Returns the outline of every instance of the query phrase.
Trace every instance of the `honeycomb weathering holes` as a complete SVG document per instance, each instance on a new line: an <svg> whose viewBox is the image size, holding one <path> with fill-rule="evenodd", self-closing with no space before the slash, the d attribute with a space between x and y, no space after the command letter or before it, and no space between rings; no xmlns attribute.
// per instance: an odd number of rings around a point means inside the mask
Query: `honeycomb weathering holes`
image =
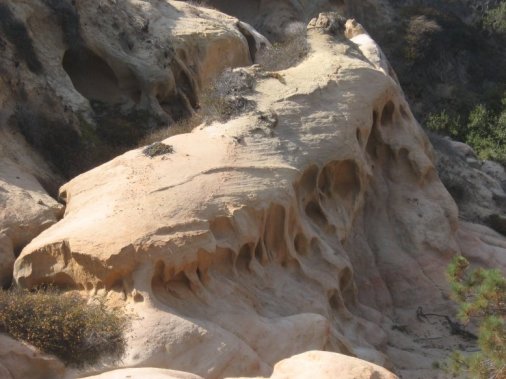
<svg viewBox="0 0 506 379"><path fill-rule="evenodd" d="M349 200L353 201L360 190L361 184L360 186L359 170L357 164L352 160L343 160L345 161L333 162L326 165L322 170L319 176L318 185L320 192L327 197L331 197L336 193L342 200Z"/></svg>
<svg viewBox="0 0 506 379"><path fill-rule="evenodd" d="M393 119L395 110L395 106L393 102L392 101L388 101L383 108L381 115L381 125L384 126L389 126L393 124Z"/></svg>

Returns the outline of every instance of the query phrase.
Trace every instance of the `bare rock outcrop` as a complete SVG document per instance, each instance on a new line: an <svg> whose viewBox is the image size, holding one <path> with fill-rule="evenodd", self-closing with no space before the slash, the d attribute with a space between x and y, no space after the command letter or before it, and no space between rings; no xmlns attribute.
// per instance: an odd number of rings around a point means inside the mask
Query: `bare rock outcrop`
<svg viewBox="0 0 506 379"><path fill-rule="evenodd" d="M351 357L335 353L319 351L309 351L280 361L276 364L270 379L305 379L309 378L328 379L335 379L337 374L340 379L397 379L397 377L382 367ZM128 368L107 372L100 375L87 377L81 379L143 379L147 378L154 379L202 379L201 377L186 373L163 369L145 368ZM229 377L226 379L244 379L246 378ZM258 377L255 379L268 379Z"/></svg>
<svg viewBox="0 0 506 379"><path fill-rule="evenodd" d="M415 317L418 306L441 312L451 308L443 269L453 255L461 252L457 207L436 173L433 147L410 111L398 83L344 35L343 19L327 12L312 22L308 35L311 52L299 65L274 74L262 75L258 67L244 69L256 78L255 89L245 96L256 106L226 123L214 123L162 142L171 147L164 155L146 156L141 149L133 150L68 182L59 193L67 203L64 218L25 247L15 264L15 282L27 288L50 282L122 302L132 318L128 352L122 363L125 367L156 367L189 372L207 378L247 375L270 376L279 361L310 350L326 350L351 355L391 368L407 376L437 377L431 363L447 353L445 343L458 343L457 337L428 347L422 338L430 336L432 324L419 325ZM474 241L477 252L488 246L497 254L505 240L496 235L495 246L482 238Z"/></svg>
<svg viewBox="0 0 506 379"><path fill-rule="evenodd" d="M255 51L268 43L247 24L212 9L199 8L180 1L156 1L152 2L71 0L21 0L2 2L0 8L1 47L0 98L2 105L0 128L18 130L32 147L39 151L59 172L71 177L112 157L114 153L135 145L144 134L181 117L191 115L199 106L199 90L225 68L251 64Z"/></svg>
<svg viewBox="0 0 506 379"><path fill-rule="evenodd" d="M22 343L11 338L4 334L0 334L0 377L3 379L63 379L65 374L65 369L64 364L54 357L42 353L33 347Z"/></svg>
<svg viewBox="0 0 506 379"><path fill-rule="evenodd" d="M81 379L147 379L145 378L154 379L203 379L202 377L188 373L177 371L164 369L150 368L128 368L126 369L122 369L110 371L97 375L85 377Z"/></svg>
<svg viewBox="0 0 506 379"><path fill-rule="evenodd" d="M336 378L336 374L341 379L397 379L397 377L383 368L373 364L365 364L364 361L351 357L335 353L318 351L310 351L284 360L275 365L271 379L301 379L310 378L331 379Z"/></svg>
<svg viewBox="0 0 506 379"><path fill-rule="evenodd" d="M0 286L7 287L11 284L13 266L15 258L30 241L44 230L60 219L63 213L63 206L48 195L42 184L49 189L53 180L58 184L59 180L35 153L30 154L30 149L19 137L8 132L0 130L0 191Z"/></svg>
<svg viewBox="0 0 506 379"><path fill-rule="evenodd" d="M452 195L458 205L460 218L466 222L484 224L494 229L506 236L506 174L502 165L489 161L480 161L470 146L463 143L440 137L436 135L431 135L431 140L435 148L439 176Z"/></svg>

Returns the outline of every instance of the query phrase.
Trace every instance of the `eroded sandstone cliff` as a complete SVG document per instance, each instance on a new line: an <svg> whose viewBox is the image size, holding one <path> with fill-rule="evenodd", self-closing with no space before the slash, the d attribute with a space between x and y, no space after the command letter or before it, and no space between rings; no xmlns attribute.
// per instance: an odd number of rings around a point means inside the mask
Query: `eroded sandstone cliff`
<svg viewBox="0 0 506 379"><path fill-rule="evenodd" d="M250 376L293 377L315 367L331 373L341 369L343 377L392 378L392 374L369 364L322 351L351 355L383 366L409 379L439 376L432 366L458 344L467 344L440 326L416 320L417 308L444 313L452 311L443 269L454 254L464 253L476 262L506 267L506 242L502 236L483 226L459 222L457 205L439 179L432 145L411 112L394 73L378 46L356 22L346 22L334 13L322 13L308 24L309 55L295 66L276 73L266 73L261 66L249 66L257 49L268 43L246 24L213 10L199 8L179 2L102 1L93 6L90 1L78 0L74 10L65 9L60 23L48 29L43 17L54 18L52 1L8 3L9 11L31 28L33 48L44 72L40 75L32 58L19 63L20 81L2 93L6 117L16 121L19 104L29 104L30 111L46 112L40 91L57 91L70 119L79 120L64 125L81 140L104 110L104 104L149 112L150 118L135 121L148 128L154 114L169 121L178 112L192 112L198 101L199 89L226 66L247 66L235 70L255 84L241 94L254 106L227 122L216 122L162 141L171 148L161 155L147 156L143 148L130 151L69 181L59 190L66 207L61 221L58 206L34 180L38 170L56 179L55 170L32 151L34 167L23 185L32 191L10 191L5 203L12 207L28 195L38 203L33 222L38 228L16 246L25 246L14 266L15 283L28 289L48 283L100 297L123 307L131 320L128 351L120 366L139 368L138 376L195 377L162 369L178 370L207 378ZM78 51L68 45L72 15L79 14ZM3 58L16 55L15 46L9 43ZM14 218L7 216L0 224L1 231ZM264 2L267 9L289 3ZM28 95L25 103L18 100L24 90ZM0 171L4 184L11 177ZM4 245L13 252L12 238ZM18 141L22 137L8 131Z"/></svg>

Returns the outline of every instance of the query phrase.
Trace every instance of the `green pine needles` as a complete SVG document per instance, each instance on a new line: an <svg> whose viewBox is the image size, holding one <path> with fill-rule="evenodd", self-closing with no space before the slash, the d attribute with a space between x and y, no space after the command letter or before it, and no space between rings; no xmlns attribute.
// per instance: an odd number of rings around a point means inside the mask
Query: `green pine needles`
<svg viewBox="0 0 506 379"><path fill-rule="evenodd" d="M456 256L448 267L447 274L451 287L453 299L457 302L459 309L458 318L465 324L474 321L479 325L478 342L481 351L468 355L457 352L452 354L448 368L452 374L463 374L469 378L492 379L506 379L506 278L498 269L470 269L468 260L461 256Z"/></svg>

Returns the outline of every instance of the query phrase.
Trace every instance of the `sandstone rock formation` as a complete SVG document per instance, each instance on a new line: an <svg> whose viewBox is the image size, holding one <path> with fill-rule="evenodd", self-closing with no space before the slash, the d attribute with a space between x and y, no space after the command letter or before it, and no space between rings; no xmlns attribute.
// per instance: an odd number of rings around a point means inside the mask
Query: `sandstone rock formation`
<svg viewBox="0 0 506 379"><path fill-rule="evenodd" d="M468 145L435 135L431 135L431 140L435 148L439 175L442 181L457 203L459 208L459 217L465 221L487 225L506 236L506 173L500 164L489 161L480 162L473 150Z"/></svg>
<svg viewBox="0 0 506 379"><path fill-rule="evenodd" d="M72 176L96 163L112 156L119 146L128 146L156 124L192 113L199 105L198 92L225 67L250 64L258 50L268 45L267 41L246 23L212 10L199 8L180 2L134 3L125 1L113 2L77 1L25 0L0 3L1 46L0 101L0 285L9 287L14 258L29 241L59 218L62 207L49 197L47 190L54 196L64 180L61 175Z"/></svg>
<svg viewBox="0 0 506 379"><path fill-rule="evenodd" d="M447 313L450 307L443 269L453 255L461 252L460 240L463 226L459 224L456 205L437 176L433 147L411 113L397 81L376 64L382 57L367 57L360 47L345 37L342 20L331 14L320 14L309 30L310 55L296 66L273 75L262 75L260 67L240 69L257 79L253 90L243 95L256 107L224 124L216 122L164 141L174 152L152 157L144 155L143 149L133 150L64 184L60 194L67 204L64 218L32 241L15 262L15 282L26 288L48 283L74 288L121 303L132 316L129 351L121 364L127 367L150 367L190 372L206 378L251 375L269 376L279 361L310 350L328 350L354 356L386 366L407 377L437 377L431 363L441 359L453 345L464 343L444 329L416 320L417 307ZM479 259L481 250L502 257L504 240L499 235L474 240L474 257ZM428 342L427 338L443 338L436 344Z"/></svg>
<svg viewBox="0 0 506 379"><path fill-rule="evenodd" d="M191 374L178 371L164 369L146 368L130 368L128 369L123 369L110 371L99 375L91 376L81 379L147 379L145 378L154 379L202 379L202 377Z"/></svg>
<svg viewBox="0 0 506 379"><path fill-rule="evenodd" d="M142 148L128 152L69 181L59 193L67 206L62 220L63 207L47 195L63 181L60 172L70 177L111 154L110 147L123 149L148 130L194 112L199 106L199 91L227 66L248 66L268 42L247 23L255 24L273 40L283 39L293 23L305 22L325 7L376 21L392 16L385 1L252 1L236 2L215 0L208 3L243 19L178 1L23 0L0 3L0 64L0 281L8 286L14 257L23 248L14 268L15 283L29 289L45 283L78 290L123 307L131 320L128 350L118 369L94 377L213 378L251 376L278 378L317 377L395 378L386 370L344 354L379 364L407 378L436 378L440 374L431 367L457 346L472 346L437 323L423 322L416 317L417 308L451 315L444 269L452 255L461 253L482 265L506 268L506 242L503 236L476 222L485 222L501 232L505 173L491 162L480 165L465 146L452 144L450 152L432 146L412 114L395 75L378 45L358 23L324 12L310 22L308 33L310 52L300 64L279 72L265 72L260 65L234 70L252 82L241 94L252 106L228 122L202 125L192 132L165 140L165 154L147 156ZM0 370L14 378L23 377L25 365L13 360L21 371L5 366L0 355ZM456 205L437 175L436 164L444 168L441 177L462 208L460 221ZM460 200L448 183L457 178L466 195ZM109 368L101 367L78 373L84 377ZM370 3L375 11L364 13Z"/></svg>
<svg viewBox="0 0 506 379"><path fill-rule="evenodd" d="M300 379L311 378L332 379L338 377L341 379L397 379L397 377L383 368L373 364L364 364L364 362L358 359L334 353L317 351L310 351L282 361L275 365L271 379Z"/></svg>
<svg viewBox="0 0 506 379"><path fill-rule="evenodd" d="M199 90L226 67L250 64L256 51L267 43L245 23L211 9L200 8L178 1L143 2L139 1L45 0L21 0L0 3L0 27L2 31L1 79L2 129L9 127L21 132L28 142L60 171L69 178L101 161L109 159L114 152L134 145L141 136L159 125L192 113L199 105Z"/></svg>
<svg viewBox="0 0 506 379"><path fill-rule="evenodd" d="M54 357L43 354L32 347L19 342L3 334L0 334L0 378L5 379L58 379L63 378L65 371L64 365Z"/></svg>
<svg viewBox="0 0 506 379"><path fill-rule="evenodd" d="M373 364L367 363L361 360L340 354L318 351L309 351L281 361L275 365L273 372L269 379L304 379L308 378L331 379L338 377L341 379L396 379L397 377L383 368ZM147 368L128 368L107 372L100 375L87 377L82 379L143 379L147 378L154 379L201 379L201 377L190 374L170 370ZM244 378L230 378L227 379L246 379Z"/></svg>
<svg viewBox="0 0 506 379"><path fill-rule="evenodd" d="M14 261L16 256L20 253L23 247L42 231L56 222L61 216L63 212L63 207L47 194L41 183L46 184L49 189L52 180L57 180L46 165L34 154L30 154L30 149L17 136L5 131L0 130L0 197L0 286L10 286Z"/></svg>

